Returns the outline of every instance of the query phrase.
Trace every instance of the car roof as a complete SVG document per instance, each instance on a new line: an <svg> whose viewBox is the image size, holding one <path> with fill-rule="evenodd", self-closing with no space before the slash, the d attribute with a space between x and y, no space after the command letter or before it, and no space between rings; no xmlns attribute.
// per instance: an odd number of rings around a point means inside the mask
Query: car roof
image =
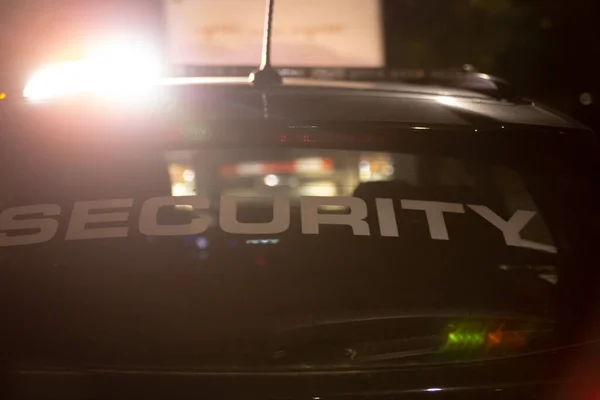
<svg viewBox="0 0 600 400"><path fill-rule="evenodd" d="M244 77L172 77L159 81L157 90L148 95L159 108L151 113L141 111L137 117L148 119L176 109L178 116L188 119L232 122L265 119L288 122L343 123L361 122L396 123L414 126L436 126L473 127L511 124L563 129L589 129L568 117L539 104L529 101L519 101L500 99L492 95L466 89L419 84L345 81L338 81L285 77L282 84L257 87ZM71 98L34 103L24 102L24 115L14 109L6 113L5 121L11 120L20 123L46 118L57 120L80 118L88 121L109 120L109 114L134 114L129 107L125 107L118 101L103 102L99 107L97 102ZM106 103L115 103L113 108Z"/></svg>
<svg viewBox="0 0 600 400"><path fill-rule="evenodd" d="M315 90L333 89L363 91L378 91L402 93L414 93L436 95L443 95L488 99L490 96L472 91L438 86L433 86L405 83L368 82L329 80L298 78L284 78L282 87L287 88L311 88ZM250 85L248 78L240 77L180 77L178 78L169 78L162 81L162 84L167 86L176 85L239 85L241 86Z"/></svg>
<svg viewBox="0 0 600 400"><path fill-rule="evenodd" d="M588 129L582 125L566 116L532 101L511 101L496 98L492 95L465 89L420 84L323 80L300 78L283 78L283 84L257 88L244 77L183 77L166 79L161 86L187 94L186 99L204 100L215 105L220 101L227 106L218 111L213 107L207 106L206 113L215 118L241 118L264 117L264 106L268 106L270 118L279 119L324 121L366 121L475 126L485 124L517 124L564 128Z"/></svg>

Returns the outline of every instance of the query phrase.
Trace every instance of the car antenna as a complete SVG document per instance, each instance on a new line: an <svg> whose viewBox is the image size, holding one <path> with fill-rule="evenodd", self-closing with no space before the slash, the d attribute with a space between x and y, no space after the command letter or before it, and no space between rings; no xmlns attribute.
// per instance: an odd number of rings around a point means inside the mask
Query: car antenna
<svg viewBox="0 0 600 400"><path fill-rule="evenodd" d="M264 33L262 46L261 63L259 68L251 73L249 77L250 82L257 86L263 86L281 84L282 82L282 78L276 70L271 65L271 47L272 25L274 4L274 0L266 0L266 5L264 29Z"/></svg>

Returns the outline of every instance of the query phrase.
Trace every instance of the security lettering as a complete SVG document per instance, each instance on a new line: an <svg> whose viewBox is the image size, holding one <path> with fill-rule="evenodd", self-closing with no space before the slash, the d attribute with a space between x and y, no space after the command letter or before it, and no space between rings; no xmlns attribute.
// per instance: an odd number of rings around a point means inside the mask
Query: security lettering
<svg viewBox="0 0 600 400"><path fill-rule="evenodd" d="M183 196L179 197L160 197L152 198L144 202L140 211L139 226L140 233L151 236L172 236L203 233L209 226L210 220L205 217L194 217L188 224L166 225L157 224L157 216L160 208L168 206L186 205L198 209L207 209L209 205L208 200L197 196Z"/></svg>
<svg viewBox="0 0 600 400"><path fill-rule="evenodd" d="M401 209L411 213L421 213L427 223L431 240L452 240L446 224L445 213L462 214L473 211L501 233L507 246L531 247L530 242L521 238L521 232L535 215L535 211L517 210L507 221L486 206L433 201L400 199L376 198L375 203L380 235L384 237L398 237L398 223L396 217L395 204L399 204ZM74 203L64 240L83 240L124 237L130 235L129 226L134 198L93 201L79 201ZM318 235L323 225L341 225L350 227L353 235L372 236L372 230L367 221L368 210L366 202L359 197L300 197L301 229L303 234ZM47 242L57 235L59 226L60 206L53 204L42 204L7 208L0 213L0 246L15 246ZM161 208L172 206L187 206L197 210L209 210L209 199L198 196L167 197L150 198L144 201L139 211L138 229L141 234L152 236L170 236L196 234L206 231L212 225L211 216L190 214L190 219L184 223L166 225L158 223L157 218ZM229 234L276 234L284 232L290 228L290 199L284 196L275 196L272 200L273 219L263 223L245 223L238 220L238 198L224 194L220 199L218 222L220 228ZM321 211L327 206L342 206L348 211L344 213L329 213ZM551 246L547 246L551 252L556 251Z"/></svg>
<svg viewBox="0 0 600 400"><path fill-rule="evenodd" d="M59 225L58 221L50 217L56 216L60 215L61 210L58 205L50 204L42 204L9 208L0 213L0 246L9 246L31 244L46 242L54 237L58 231ZM9 236L6 232L22 230L35 230L35 232L26 234ZM29 218L27 219L17 218L25 216L36 216L39 218Z"/></svg>

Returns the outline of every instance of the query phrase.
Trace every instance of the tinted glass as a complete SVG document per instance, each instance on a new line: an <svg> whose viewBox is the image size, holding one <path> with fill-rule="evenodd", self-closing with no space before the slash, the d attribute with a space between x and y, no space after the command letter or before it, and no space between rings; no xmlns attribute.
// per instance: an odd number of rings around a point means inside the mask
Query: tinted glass
<svg viewBox="0 0 600 400"><path fill-rule="evenodd" d="M25 362L54 362L82 358L97 362L193 363L198 364L231 362L222 353L233 353L236 364L242 352L229 341L256 344L290 320L321 314L337 317L354 313L399 312L404 315L485 315L502 325L503 317L553 321L559 305L560 256L568 254L567 233L552 212L548 193L557 193L562 178L521 163L501 162L502 158L468 157L417 150L429 144L408 149L357 144L326 146L281 143L282 136L275 135L277 146L213 145L189 141L167 146L82 146L72 150L62 145L34 144L29 151L3 159L0 228L3 300L12 304L20 322L5 333L15 342L16 359ZM349 325L343 332L383 332L381 328ZM582 219L582 215L567 209L570 219ZM566 180L576 178L564 169Z"/></svg>

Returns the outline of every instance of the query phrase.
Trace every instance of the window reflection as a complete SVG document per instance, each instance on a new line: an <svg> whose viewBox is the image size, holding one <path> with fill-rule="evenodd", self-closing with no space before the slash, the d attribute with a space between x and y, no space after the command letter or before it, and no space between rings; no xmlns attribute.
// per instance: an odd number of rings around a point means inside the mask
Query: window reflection
<svg viewBox="0 0 600 400"><path fill-rule="evenodd" d="M401 153L314 149L247 149L243 150L195 150L171 151L166 154L173 196L205 196L211 200L211 209L219 208L219 198L224 195L236 196L239 206L252 204L270 207L272 195L283 195L291 200L292 206L297 206L300 198L304 196L319 196L323 197L346 196L395 198L410 197L464 203L487 204L507 219L518 209L536 210L536 207L518 173L505 167L473 164L461 159L435 157ZM524 239L540 248L552 247L553 240L542 218L537 215L522 233ZM340 210L340 206L328 206L323 209Z"/></svg>
<svg viewBox="0 0 600 400"><path fill-rule="evenodd" d="M270 196L275 192L284 194L292 198L303 196L350 196L360 183L401 179L412 183L416 182L414 163L415 159L410 155L399 156L397 160L389 153L312 150L308 152L304 150L286 150L275 153L262 152L253 157L246 154L221 152L221 156L213 162L213 158L199 151L184 151L168 152L167 159L171 184L171 192L173 196L185 196L198 194L218 187L221 194L227 194L245 198L266 196ZM402 166L400 173L396 173L396 162ZM199 175L203 175L205 179L199 179Z"/></svg>

